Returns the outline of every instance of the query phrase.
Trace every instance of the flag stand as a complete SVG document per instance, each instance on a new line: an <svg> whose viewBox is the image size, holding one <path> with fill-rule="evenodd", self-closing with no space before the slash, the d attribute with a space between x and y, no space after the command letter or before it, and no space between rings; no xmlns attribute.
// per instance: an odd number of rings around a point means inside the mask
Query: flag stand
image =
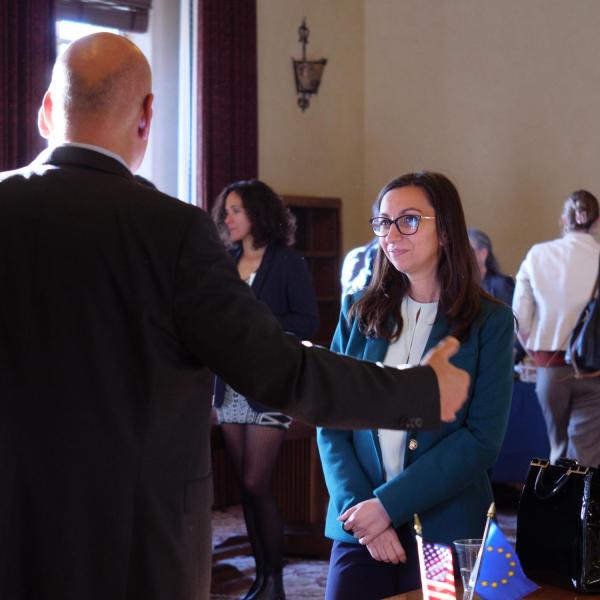
<svg viewBox="0 0 600 600"><path fill-rule="evenodd" d="M488 510L486 523L483 534L481 546L479 550L475 564L470 576L469 583L469 588L465 600L472 600L480 569L484 548L488 535L491 522L495 517L496 513L495 504L493 501Z"/></svg>
<svg viewBox="0 0 600 600"><path fill-rule="evenodd" d="M419 557L419 565L422 587L423 600L430 600L428 591L427 586L423 584L426 580L425 565L424 566L423 550L422 525L419 518L415 512L414 517L414 527L418 553Z"/></svg>

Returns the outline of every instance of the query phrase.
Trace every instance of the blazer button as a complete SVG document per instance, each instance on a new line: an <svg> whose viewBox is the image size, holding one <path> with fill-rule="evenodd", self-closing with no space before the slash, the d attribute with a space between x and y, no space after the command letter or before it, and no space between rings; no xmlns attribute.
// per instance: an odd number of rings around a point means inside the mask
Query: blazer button
<svg viewBox="0 0 600 600"><path fill-rule="evenodd" d="M415 450L418 448L418 444L417 440L413 438L414 439L410 439L409 442L408 446L411 451Z"/></svg>

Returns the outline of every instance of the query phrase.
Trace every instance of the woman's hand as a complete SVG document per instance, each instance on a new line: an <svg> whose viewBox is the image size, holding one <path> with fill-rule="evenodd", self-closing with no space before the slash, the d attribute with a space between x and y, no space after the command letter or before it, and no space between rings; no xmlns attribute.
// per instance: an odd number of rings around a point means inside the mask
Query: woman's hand
<svg viewBox="0 0 600 600"><path fill-rule="evenodd" d="M391 526L386 529L370 543L366 546L373 559L384 562L396 564L406 562L406 554L395 530Z"/></svg>
<svg viewBox="0 0 600 600"><path fill-rule="evenodd" d="M339 516L338 520L344 522L343 526L346 531L351 532L354 537L358 539L361 544L365 545L369 544L390 525L391 521L389 516L378 498L373 498L352 506Z"/></svg>

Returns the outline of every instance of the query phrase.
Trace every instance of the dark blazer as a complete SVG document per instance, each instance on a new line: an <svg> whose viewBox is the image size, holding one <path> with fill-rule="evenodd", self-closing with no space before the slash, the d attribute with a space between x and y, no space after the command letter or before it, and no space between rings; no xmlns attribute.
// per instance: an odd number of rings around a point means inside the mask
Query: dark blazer
<svg viewBox="0 0 600 600"><path fill-rule="evenodd" d="M359 541L344 530L337 517L348 508L366 499L378 497L396 528L410 521L417 512L422 520L424 536L431 541L448 544L457 539L481 537L492 496L487 470L494 464L499 453L507 425L513 382L512 353L514 322L510 308L482 298L480 316L472 326L469 336L451 362L470 373L472 381L469 399L454 422L446 423L434 433L407 429L403 472L386 482L377 430L345 431L327 428L319 429L317 438L330 499L326 523L326 536L354 544ZM367 338L360 330L356 321L348 322L347 313L356 296L347 298L331 349L373 362L384 361L389 345L383 338ZM438 312L425 348L425 353L450 332L444 314Z"/></svg>
<svg viewBox="0 0 600 600"><path fill-rule="evenodd" d="M486 274L482 282L482 287L486 292L504 302L507 306L511 307L515 286L514 279L510 276L498 273L486 273Z"/></svg>
<svg viewBox="0 0 600 600"><path fill-rule="evenodd" d="M267 247L251 288L256 297L267 305L278 320L285 331L293 334L302 339L309 339L315 334L318 324L318 310L312 280L305 261L301 254L293 248L271 243ZM214 404L217 408L223 404L226 383L217 376L215 380L214 395ZM259 411L265 411L265 406L250 399L246 399L253 409ZM234 260L239 261L241 254L241 247L237 246L231 252Z"/></svg>
<svg viewBox="0 0 600 600"><path fill-rule="evenodd" d="M301 345L295 337L284 334L268 308L255 299L222 246L212 221L204 212L136 182L126 167L106 155L85 149L65 146L43 153L34 164L20 170L0 174L0 530L0 599L5 600L195 600L208 598L211 559L210 518L212 492L210 450L210 368L243 393L306 422L347 427L402 426L407 416L420 417L425 428L439 423L438 388L432 369L427 366L410 372L385 369ZM389 392L394 389L404 390L402 398Z"/></svg>

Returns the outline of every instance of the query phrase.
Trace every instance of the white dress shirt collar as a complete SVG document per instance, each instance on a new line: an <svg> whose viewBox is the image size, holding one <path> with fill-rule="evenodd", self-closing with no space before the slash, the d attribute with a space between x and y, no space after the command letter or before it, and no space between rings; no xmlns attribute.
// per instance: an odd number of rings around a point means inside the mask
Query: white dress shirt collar
<svg viewBox="0 0 600 600"><path fill-rule="evenodd" d="M130 171L131 171L130 167L123 158L118 154L106 149L102 147L91 144L76 142L64 142L59 145L61 146L82 148L94 151L105 155L118 161Z"/></svg>

